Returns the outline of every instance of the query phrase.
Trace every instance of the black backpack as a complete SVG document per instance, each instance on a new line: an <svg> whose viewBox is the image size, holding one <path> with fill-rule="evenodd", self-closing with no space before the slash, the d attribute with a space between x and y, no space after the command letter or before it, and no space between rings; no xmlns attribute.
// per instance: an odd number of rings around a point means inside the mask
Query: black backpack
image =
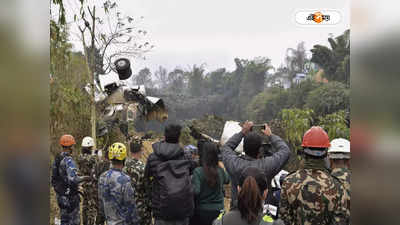
<svg viewBox="0 0 400 225"><path fill-rule="evenodd" d="M64 158L61 154L57 154L54 161L53 168L52 166L51 184L58 195L68 196L69 195L73 195L78 193L78 188L76 187L70 187L63 179L60 173L59 172L59 167L61 162Z"/></svg>
<svg viewBox="0 0 400 225"><path fill-rule="evenodd" d="M157 167L156 172L157 176L156 179L159 184L160 208L160 214L163 219L168 220L175 220L184 219L192 216L194 209L194 194L190 174L191 162L188 160L169 160L160 163Z"/></svg>

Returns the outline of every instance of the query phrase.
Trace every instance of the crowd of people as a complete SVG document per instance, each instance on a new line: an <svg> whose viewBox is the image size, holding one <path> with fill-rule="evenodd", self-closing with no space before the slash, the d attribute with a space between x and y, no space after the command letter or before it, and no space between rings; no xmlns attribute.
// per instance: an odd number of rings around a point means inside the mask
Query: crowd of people
<svg viewBox="0 0 400 225"><path fill-rule="evenodd" d="M82 141L82 151L76 162L72 157L72 151L76 143L72 135L64 135L59 139L62 150L55 158L52 168L51 182L57 196L57 202L60 209L61 225L81 225L80 204L82 200L82 224L87 225L131 225L135 224L146 225L202 225L277 224L281 225L308 224L350 224L350 141L341 138L330 141L326 132L320 127L311 127L304 135L302 142L302 149L297 152L303 160L303 165L298 170L281 177L279 184L279 191L273 191L271 184L276 176L288 162L291 152L287 144L278 136L273 133L266 123L262 132L253 131L253 122L244 122L241 132L234 135L221 147L212 142L199 142L197 160L191 154L187 154L179 142L181 126L173 124L166 126L163 140L152 144L153 151L149 156L146 163L142 162L143 144L140 139L134 139L129 144L129 151L123 143L113 143L103 155L101 159L95 153L93 138L85 137ZM263 136L267 136L275 153L266 156L262 150ZM274 216L266 208L270 195L277 200L277 212ZM225 208L225 184L230 184L231 206ZM234 151L242 140L244 154L239 154Z"/></svg>

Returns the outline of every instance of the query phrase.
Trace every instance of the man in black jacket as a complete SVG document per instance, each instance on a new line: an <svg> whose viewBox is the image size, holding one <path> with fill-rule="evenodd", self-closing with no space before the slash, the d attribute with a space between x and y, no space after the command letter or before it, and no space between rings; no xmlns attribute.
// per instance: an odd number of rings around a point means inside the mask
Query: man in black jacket
<svg viewBox="0 0 400 225"><path fill-rule="evenodd" d="M232 183L231 184L231 208L235 206L237 199L237 192L238 180L241 173L243 171L248 167L255 167L261 169L270 181L282 169L289 159L290 154L290 150L286 143L277 135L272 134L271 130L267 124L265 124L265 130L261 131L270 138L271 144L277 151L271 156L262 158L262 153L260 149L262 143L262 139L260 135L252 130L253 122L245 122L242 127L242 131L232 136L225 145L221 147L221 151L224 165L231 178ZM234 150L239 144L241 141L244 137L243 146L245 154L244 156L238 156Z"/></svg>
<svg viewBox="0 0 400 225"><path fill-rule="evenodd" d="M181 126L172 124L165 127L165 140L152 144L153 152L149 156L146 164L144 177L152 202L152 209L155 220L155 225L188 225L190 216L192 216L194 204L193 199L194 198L190 175L191 175L196 163L185 155L183 150L179 144L179 139L181 131Z"/></svg>

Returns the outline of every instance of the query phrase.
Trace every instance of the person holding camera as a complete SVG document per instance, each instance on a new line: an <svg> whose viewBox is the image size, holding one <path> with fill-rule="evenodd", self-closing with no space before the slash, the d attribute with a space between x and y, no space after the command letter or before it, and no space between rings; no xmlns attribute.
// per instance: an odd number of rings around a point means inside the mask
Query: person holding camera
<svg viewBox="0 0 400 225"><path fill-rule="evenodd" d="M263 134L269 137L272 147L277 150L275 153L267 157L261 157L263 153L259 150L262 144L262 138L260 134L252 130L253 122L246 121L243 125L241 132L234 135L221 147L221 152L223 160L223 163L227 171L231 178L232 185L231 186L231 194L232 198L231 203L231 208L237 208L237 188L240 174L248 167L254 167L260 169L266 176L267 180L271 180L282 169L289 159L290 154L290 150L287 144L278 136L273 134L267 123L262 131ZM243 148L245 155L238 156L234 150L239 144L244 137Z"/></svg>

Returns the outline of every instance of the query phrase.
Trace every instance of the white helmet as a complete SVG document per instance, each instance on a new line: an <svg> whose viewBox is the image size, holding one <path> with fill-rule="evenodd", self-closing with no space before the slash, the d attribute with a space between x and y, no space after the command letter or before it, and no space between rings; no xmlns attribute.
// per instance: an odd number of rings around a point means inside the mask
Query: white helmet
<svg viewBox="0 0 400 225"><path fill-rule="evenodd" d="M350 142L347 140L342 138L338 138L333 140L330 142L331 145L328 150L328 155L330 159L350 159Z"/></svg>
<svg viewBox="0 0 400 225"><path fill-rule="evenodd" d="M92 137L86 136L88 137L84 137L82 141L82 147L93 147L94 145L94 141Z"/></svg>

